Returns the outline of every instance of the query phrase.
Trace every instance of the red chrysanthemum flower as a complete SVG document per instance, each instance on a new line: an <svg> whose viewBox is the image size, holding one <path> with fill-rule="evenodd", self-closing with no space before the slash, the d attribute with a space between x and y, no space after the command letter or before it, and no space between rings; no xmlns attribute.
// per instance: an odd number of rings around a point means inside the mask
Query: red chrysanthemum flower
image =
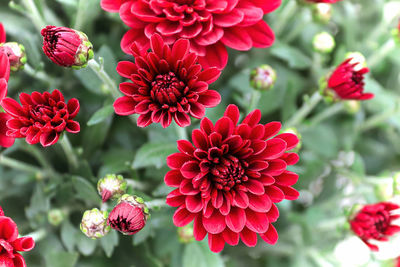
<svg viewBox="0 0 400 267"><path fill-rule="evenodd" d="M126 235L131 235L135 234L145 227L149 215L149 211L147 207L144 203L143 199L138 197L125 194L120 198L119 202L110 213L107 222L112 228Z"/></svg>
<svg viewBox="0 0 400 267"><path fill-rule="evenodd" d="M115 112L120 115L140 114L137 123L139 127L145 127L153 123L160 123L164 128L169 126L173 118L179 126L184 127L189 125L191 121L190 116L201 119L205 114L205 108L214 107L220 103L221 98L219 93L213 90L208 89L209 84L215 81L220 76L220 71L215 68L209 68L202 71L201 65L197 64L197 58L195 54L189 52L189 41L185 39L180 39L171 47L165 44L160 35L156 34L151 37L151 46L152 52L141 52L135 42L131 48L131 53L135 58L135 63L127 61L123 61L118 64L117 70L120 75L131 80L133 82L125 82L120 84L120 91L126 95L121 97L115 101L114 106Z"/></svg>
<svg viewBox="0 0 400 267"><path fill-rule="evenodd" d="M55 90L51 93L47 92L42 93L34 92L30 95L22 92L19 97L22 105L10 98L5 98L2 102L2 106L5 110L12 118L7 121L7 128L8 126L7 136L15 138L26 138L27 144L35 144L40 142L42 146L49 146L55 144L58 140L61 134L65 131L72 133L77 133L81 130L79 123L73 120L78 113L80 108L78 100L74 98L65 103L64 97L59 90Z"/></svg>
<svg viewBox="0 0 400 267"><path fill-rule="evenodd" d="M6 32L2 23L0 23L0 43L5 43L6 41Z"/></svg>
<svg viewBox="0 0 400 267"><path fill-rule="evenodd" d="M359 63L351 63L352 58L349 58L337 67L328 80L328 90L333 90L335 94L334 98L338 98L342 100L368 100L373 98L375 94L369 93L364 93L364 75L369 72L369 69L365 67L358 70L355 68Z"/></svg>
<svg viewBox="0 0 400 267"><path fill-rule="evenodd" d="M0 52L0 102L6 97L7 93L7 83L9 78L10 72L9 60L6 54ZM6 124L6 122L12 117L7 114L1 111L0 116L0 146L5 147L9 147L13 145L15 140L15 139L6 135L8 128ZM1 35L2 26L0 23L0 37Z"/></svg>
<svg viewBox="0 0 400 267"><path fill-rule="evenodd" d="M396 204L388 202L382 202L376 204L366 205L356 214L354 218L350 220L351 229L356 235L360 237L363 242L373 251L377 251L379 250L378 246L370 243L371 240L384 241L388 241L388 237L400 231L400 226L392 224L394 220L400 218L400 215L396 214L392 214L394 210L398 210L400 206Z"/></svg>
<svg viewBox="0 0 400 267"><path fill-rule="evenodd" d="M14 221L10 218L5 216L3 211L0 206L0 266L5 267L27 267L24 258L17 252L22 252L29 251L33 249L35 244L34 240L30 237L24 237L18 238L18 230L17 226Z"/></svg>
<svg viewBox="0 0 400 267"><path fill-rule="evenodd" d="M177 1L167 0L101 0L102 9L112 12L119 12L123 22L131 28L124 36L121 42L122 49L128 54L132 42L137 41L141 49L147 50L150 46L149 39L156 33L161 34L169 45L181 38L189 39L191 44L190 49L199 56L199 60L203 67L214 66L220 69L225 67L228 59L227 46L237 50L246 51L253 47L264 48L272 45L274 38L274 33L263 19L263 15L271 12L280 6L282 0L237 0L233 1L225 0L181 0Z"/></svg>
<svg viewBox="0 0 400 267"><path fill-rule="evenodd" d="M167 164L172 170L165 175L165 182L168 186L178 187L167 196L167 204L174 207L178 207L173 217L174 224L179 227L184 226L194 220L194 238L200 242L208 233L208 241L210 249L214 252L220 252L226 243L237 246L240 237L244 244L251 247L255 246L257 242L257 233L266 243L273 244L277 243L278 235L272 223L278 219L279 211L274 203L280 202L284 199L293 200L298 198L298 193L292 186L298 181L298 174L286 170L287 166L295 164L299 159L297 154L288 152L298 144L298 138L293 134L286 133L278 135L282 124L274 121L264 125L260 124L261 114L259 110L252 111L238 126L239 116L239 109L234 105L229 105L223 117L217 121L215 125L206 117L201 122L201 127L192 132L192 140L193 144L185 140L178 140L178 148L180 152L170 155L167 159Z"/></svg>
<svg viewBox="0 0 400 267"><path fill-rule="evenodd" d="M86 67L88 60L93 59L93 45L89 41L87 36L82 32L65 27L47 26L42 29L41 34L43 37L43 50L48 58L59 66L68 67L73 67L78 69L82 67Z"/></svg>

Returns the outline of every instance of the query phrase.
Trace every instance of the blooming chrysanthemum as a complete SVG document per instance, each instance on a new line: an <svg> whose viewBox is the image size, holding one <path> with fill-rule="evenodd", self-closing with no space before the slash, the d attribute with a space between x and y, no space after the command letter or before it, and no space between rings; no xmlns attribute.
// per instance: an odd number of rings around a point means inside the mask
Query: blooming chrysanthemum
<svg viewBox="0 0 400 267"><path fill-rule="evenodd" d="M257 233L266 243L275 244L278 238L277 232L272 224L279 218L279 212L275 204L285 199L292 200L297 199L299 194L292 186L298 181L298 174L286 170L287 166L295 164L299 159L297 154L288 151L297 146L298 138L293 134L288 133L277 135L281 127L281 122L271 122L264 125L259 123L262 114L258 109L252 112L239 124L239 109L234 105L229 105L223 117L217 121L215 125L207 118L202 119L200 128L192 131L192 140L193 144L185 140L178 140L178 148L180 152L170 155L167 159L167 164L172 170L165 175L165 182L168 186L178 187L167 196L167 204L174 207L178 207L173 217L174 224L179 227L184 226L194 220L194 238L200 242L208 233L208 241L210 249L214 252L220 252L226 243L237 246L240 238L247 246L254 247L257 242Z"/></svg>
<svg viewBox="0 0 400 267"><path fill-rule="evenodd" d="M400 209L400 206L396 204L388 202L382 202L377 204L365 205L350 221L351 229L356 235L360 237L363 242L373 251L378 251L379 249L377 245L369 243L371 240L382 241L388 241L388 237L400 231L400 226L392 224L394 220L400 218L400 215L396 214L393 214L393 211Z"/></svg>
<svg viewBox="0 0 400 267"><path fill-rule="evenodd" d="M2 107L12 118L7 121L7 128L8 126L7 136L15 138L26 138L27 144L35 144L40 142L42 146L49 146L55 144L58 140L61 134L65 131L72 133L76 133L80 131L80 127L79 123L73 120L78 113L80 108L78 100L74 98L65 103L64 97L59 90L55 90L51 93L47 92L42 93L34 92L30 95L22 92L19 97L21 105L13 99L9 98L5 98L2 102Z"/></svg>
<svg viewBox="0 0 400 267"><path fill-rule="evenodd" d="M18 229L16 223L10 218L5 216L3 211L0 206L0 262L0 266L9 267L27 267L24 258L17 252L29 251L33 249L35 244L34 240L30 237L24 237L18 238Z"/></svg>
<svg viewBox="0 0 400 267"><path fill-rule="evenodd" d="M156 33L161 34L169 45L181 38L189 39L191 44L190 49L197 54L203 67L215 66L221 69L226 66L228 58L226 46L243 51L248 50L253 47L264 48L272 45L274 38L274 33L263 19L264 15L273 11L280 6L282 0L255 0L251 1L245 0L230 1L226 0L182 0L178 1L166 0L153 0L149 1L137 0L101 0L102 9L112 12L119 12L123 22L131 28L124 36L121 42L122 49L128 54L132 42L137 41L141 49L148 49L150 45L149 39Z"/></svg>
<svg viewBox="0 0 400 267"><path fill-rule="evenodd" d="M352 58L347 58L344 62L340 64L332 74L328 80L328 90L332 90L334 93L334 98L338 98L342 100L368 100L374 97L374 94L370 93L364 93L364 75L369 72L368 68L364 67L360 69L354 68L360 64L356 63L352 63Z"/></svg>
<svg viewBox="0 0 400 267"><path fill-rule="evenodd" d="M179 126L184 127L189 125L191 121L190 116L201 119L205 114L205 108L214 107L220 103L221 98L219 93L213 90L208 89L209 84L215 81L220 76L220 71L215 68L209 68L202 71L201 65L197 64L197 56L193 53L189 53L189 41L185 39L180 39L171 47L165 44L161 36L156 34L151 37L151 46L152 52L141 51L136 42L132 45L130 54L135 57L135 63L127 61L123 61L118 64L117 70L120 75L131 80L133 82L125 82L120 84L120 90L125 96L121 97L115 101L114 106L115 112L120 115L140 114L137 123L139 127L145 127L153 123L160 123L164 128L169 126L173 118Z"/></svg>

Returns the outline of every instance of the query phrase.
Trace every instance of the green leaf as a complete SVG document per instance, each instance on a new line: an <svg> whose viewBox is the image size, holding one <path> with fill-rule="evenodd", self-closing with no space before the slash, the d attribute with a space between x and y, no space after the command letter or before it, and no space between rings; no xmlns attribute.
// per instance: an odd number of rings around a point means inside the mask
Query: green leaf
<svg viewBox="0 0 400 267"><path fill-rule="evenodd" d="M68 252L73 252L76 242L76 235L77 231L67 219L66 221L64 221L61 227L61 231L60 236L61 234L61 239L65 247L67 248Z"/></svg>
<svg viewBox="0 0 400 267"><path fill-rule="evenodd" d="M225 266L223 261L219 254L211 252L206 242L193 242L186 245L183 255L182 262L183 260L183 266L188 267L210 267L208 266L217 267L221 267Z"/></svg>
<svg viewBox="0 0 400 267"><path fill-rule="evenodd" d="M57 267L74 267L76 264L79 256L78 253L58 252L49 252L51 253L46 253L44 254L46 265L46 266Z"/></svg>
<svg viewBox="0 0 400 267"><path fill-rule="evenodd" d="M304 69L310 67L312 63L311 59L302 53L299 49L283 44L279 44L272 47L270 51L275 56L287 62L288 64L291 68L300 69Z"/></svg>
<svg viewBox="0 0 400 267"><path fill-rule="evenodd" d="M145 167L154 166L160 168L166 164L166 160L167 156L177 151L175 143L169 143L155 142L153 143L147 143L144 145L137 151L132 167L136 169Z"/></svg>
<svg viewBox="0 0 400 267"><path fill-rule="evenodd" d="M94 205L98 204L101 201L97 191L92 184L83 178L78 176L73 176L72 179L72 183L77 193L76 197L85 201L86 203Z"/></svg>
<svg viewBox="0 0 400 267"><path fill-rule="evenodd" d="M112 256L114 249L118 244L119 239L117 231L111 230L108 235L100 239L100 243L102 248L106 255L106 256L110 258Z"/></svg>
<svg viewBox="0 0 400 267"><path fill-rule="evenodd" d="M96 248L98 241L96 240L91 239L87 237L82 233L79 231L77 231L76 238L77 242L76 244L78 249L80 253L86 256L93 254Z"/></svg>
<svg viewBox="0 0 400 267"><path fill-rule="evenodd" d="M114 109L112 104L108 105L107 105L96 111L86 124L89 126L91 126L99 123L103 121L109 117L114 113Z"/></svg>

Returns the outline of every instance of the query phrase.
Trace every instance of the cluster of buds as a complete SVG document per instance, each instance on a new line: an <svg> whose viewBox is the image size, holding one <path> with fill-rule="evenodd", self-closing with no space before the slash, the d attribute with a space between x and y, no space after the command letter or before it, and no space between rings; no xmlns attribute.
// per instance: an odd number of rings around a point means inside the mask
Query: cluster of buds
<svg viewBox="0 0 400 267"><path fill-rule="evenodd" d="M70 67L77 69L83 68L87 66L88 61L94 57L93 46L85 33L76 30L64 27L48 26L41 30L43 38L43 50L47 57L59 66Z"/></svg>
<svg viewBox="0 0 400 267"><path fill-rule="evenodd" d="M107 224L108 212L106 211L101 211L96 208L93 208L95 209L85 211L80 226L81 231L88 237L93 239L97 239L103 237L107 234L108 234L110 230L110 226L108 225Z"/></svg>
<svg viewBox="0 0 400 267"><path fill-rule="evenodd" d="M313 45L314 51L321 53L327 54L332 52L335 47L335 41L332 35L326 32L322 32L320 33L315 35L313 39Z"/></svg>
<svg viewBox="0 0 400 267"><path fill-rule="evenodd" d="M124 179L122 175L108 174L103 178L98 181L97 187L98 191L102 198L102 201L105 202L109 200L110 199L115 199L120 197L124 194L125 194L127 187L127 183Z"/></svg>
<svg viewBox="0 0 400 267"><path fill-rule="evenodd" d="M270 66L265 64L253 69L250 74L250 85L256 90L263 91L267 91L273 88L277 78L277 76L276 71Z"/></svg>

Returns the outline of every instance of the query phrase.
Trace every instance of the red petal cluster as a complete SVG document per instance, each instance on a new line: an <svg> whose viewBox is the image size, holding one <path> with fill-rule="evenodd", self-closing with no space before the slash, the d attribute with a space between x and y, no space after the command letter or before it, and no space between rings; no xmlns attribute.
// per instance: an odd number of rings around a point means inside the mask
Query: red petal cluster
<svg viewBox="0 0 400 267"><path fill-rule="evenodd" d="M126 201L123 201L117 205L110 213L107 221L110 226L114 229L123 233L127 235L132 235L138 232L145 226L147 219L147 215L143 211L142 207L134 205Z"/></svg>
<svg viewBox="0 0 400 267"><path fill-rule="evenodd" d="M378 246L374 245L369 242L371 240L388 241L388 237L400 231L400 227L393 224L393 220L400 218L400 215L395 215L391 212L400 208L400 206L396 204L388 202L382 202L375 204L367 205L362 208L350 222L351 228L355 234L359 236L362 240L370 249L374 251L379 251Z"/></svg>
<svg viewBox="0 0 400 267"><path fill-rule="evenodd" d="M78 113L80 108L78 100L74 98L65 103L64 97L59 90L55 90L51 93L47 92L42 93L34 92L30 95L22 92L19 97L21 105L16 101L10 98L5 98L1 104L4 109L12 118L7 120L7 128L8 126L7 136L15 138L26 138L27 143L31 144L35 144L39 142L44 146L49 146L55 144L64 130L71 133L77 133L81 130L79 123L73 120Z"/></svg>
<svg viewBox="0 0 400 267"><path fill-rule="evenodd" d="M179 227L184 226L194 220L194 235L196 240L202 240L208 233L208 241L210 249L214 252L220 252L226 243L237 246L240 238L249 248L255 246L257 242L257 233L266 243L275 244L278 238L277 232L272 224L279 218L279 212L275 204L285 199L292 200L297 199L299 194L292 186L298 181L298 174L286 170L287 166L296 164L300 157L295 153L286 152L297 146L299 140L295 135L287 133L277 135L281 127L281 122L271 122L265 125L259 124L261 113L258 109L252 112L239 124L239 109L234 105L229 105L223 117L217 121L215 125L206 117L201 122L201 127L192 132L192 138L193 144L185 140L178 140L178 148L180 152L170 155L167 159L167 164L172 170L167 173L164 180L167 186L178 187L167 196L167 204L174 207L178 207L173 217L174 224Z"/></svg>
<svg viewBox="0 0 400 267"><path fill-rule="evenodd" d="M2 23L0 23L0 43L5 43L6 41L6 32Z"/></svg>
<svg viewBox="0 0 400 267"><path fill-rule="evenodd" d="M282 0L217 0L181 0L177 1L169 0L101 0L102 9L113 12L119 12L123 22L131 28L124 36L121 42L122 49L128 54L132 42L137 41L141 49L147 50L150 46L149 39L156 33L161 34L169 45L181 38L190 39L190 50L200 56L199 60L203 67L214 66L220 69L225 67L228 59L227 46L237 50L246 51L253 47L264 48L273 44L275 34L263 20L264 15L273 11L280 6Z"/></svg>
<svg viewBox="0 0 400 267"><path fill-rule="evenodd" d="M375 94L369 93L364 93L364 75L369 72L369 68L364 68L357 70L354 68L359 64L355 63L351 63L352 58L349 58L339 65L329 78L328 83L328 88L334 91L336 95L339 99L346 100L368 100L373 98Z"/></svg>
<svg viewBox="0 0 400 267"><path fill-rule="evenodd" d="M27 267L24 258L17 252L19 251L23 252L32 250L34 248L35 244L34 240L30 237L24 237L18 238L18 230L17 226L14 221L10 218L5 216L3 211L0 206L0 266L5 267Z"/></svg>
<svg viewBox="0 0 400 267"><path fill-rule="evenodd" d="M10 69L9 62L7 55L3 53L0 53L0 102L6 97L7 93L7 84L9 77L10 73ZM2 112L0 114L0 146L5 147L9 147L13 145L15 140L15 139L6 135L8 128L6 124L6 123L10 118L11 120L11 116L6 113ZM2 28L3 30L2 24L0 24L0 42L2 39Z"/></svg>
<svg viewBox="0 0 400 267"><path fill-rule="evenodd" d="M220 76L220 71L215 68L209 68L202 71L202 67L197 62L197 56L193 53L189 53L189 41L185 39L180 39L171 47L165 44L161 36L156 34L151 37L151 46L152 52L141 52L136 42L132 46L130 52L135 58L135 63L127 61L119 62L117 69L118 73L125 78L129 78L132 82L125 82L120 84L120 91L125 95L115 101L114 106L115 112L120 115L140 114L137 123L139 127L145 127L153 123L160 123L164 128L169 126L173 118L179 126L184 127L189 125L191 121L190 116L201 119L205 114L205 108L214 107L220 103L221 97L219 93L208 89L209 84L215 81Z"/></svg>

